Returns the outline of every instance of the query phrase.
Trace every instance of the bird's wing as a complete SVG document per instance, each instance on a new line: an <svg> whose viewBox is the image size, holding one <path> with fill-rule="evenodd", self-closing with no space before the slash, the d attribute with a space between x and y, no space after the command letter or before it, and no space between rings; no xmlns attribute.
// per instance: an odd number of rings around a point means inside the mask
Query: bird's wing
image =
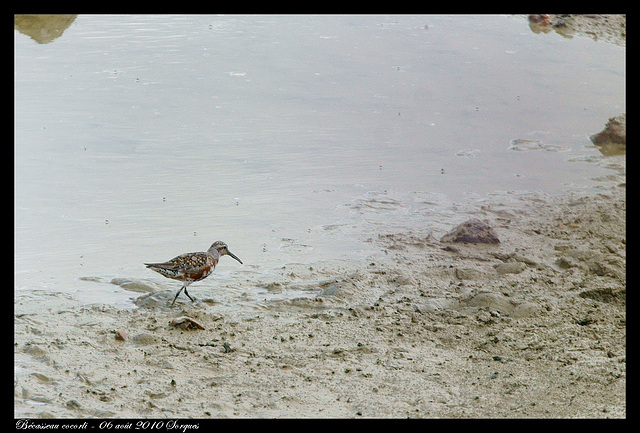
<svg viewBox="0 0 640 433"><path fill-rule="evenodd" d="M178 265L172 261L167 261L169 262L157 263L144 263L144 265L148 268L157 268L169 270L176 270L178 269Z"/></svg>
<svg viewBox="0 0 640 433"><path fill-rule="evenodd" d="M154 267L174 271L180 270L189 273L193 273L197 272L202 268L206 266L209 257L207 253L203 252L198 252L194 253L187 253L176 257L166 262L160 263L144 264L148 267Z"/></svg>

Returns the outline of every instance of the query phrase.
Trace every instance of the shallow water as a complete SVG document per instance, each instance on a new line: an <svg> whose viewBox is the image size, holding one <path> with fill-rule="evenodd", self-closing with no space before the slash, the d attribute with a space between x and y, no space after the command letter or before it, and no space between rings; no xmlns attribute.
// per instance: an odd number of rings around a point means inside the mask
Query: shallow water
<svg viewBox="0 0 640 433"><path fill-rule="evenodd" d="M206 250L214 240L224 240L245 265L224 257L213 277L193 285L213 294L217 285L264 275L285 264L360 259L374 252L369 239L377 233L416 227L437 232L450 228L458 210L489 195L534 192L552 194L597 187L598 180L609 173L602 155L587 137L601 130L609 117L625 112L625 48L585 38L532 33L525 18L508 16L122 16L82 15L65 20L45 19L45 23L15 26L15 285L17 291L49 290L70 293L82 301L129 305L137 294L109 282L115 278L145 279L178 290L179 284L151 273L141 263L166 260L184 252Z"/></svg>

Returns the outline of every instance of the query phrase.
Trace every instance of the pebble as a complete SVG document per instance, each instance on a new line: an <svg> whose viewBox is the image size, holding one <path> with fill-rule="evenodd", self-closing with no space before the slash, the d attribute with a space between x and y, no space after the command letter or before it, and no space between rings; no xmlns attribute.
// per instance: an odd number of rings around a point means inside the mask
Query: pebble
<svg viewBox="0 0 640 433"><path fill-rule="evenodd" d="M476 243L496 244L500 243L497 235L491 227L478 219L473 218L455 227L453 230L446 234L441 238L441 242L467 243L478 244Z"/></svg>
<svg viewBox="0 0 640 433"><path fill-rule="evenodd" d="M81 405L77 400L71 399L73 400L69 400L66 404L66 407L70 409L81 409Z"/></svg>
<svg viewBox="0 0 640 433"><path fill-rule="evenodd" d="M495 361L503 363L513 361L513 359L504 357L502 356L497 355L492 357L492 359Z"/></svg>
<svg viewBox="0 0 640 433"><path fill-rule="evenodd" d="M182 316L172 320L170 323L171 326L177 327L181 329L198 329L205 330L204 326L195 320L191 318L186 316Z"/></svg>
<svg viewBox="0 0 640 433"><path fill-rule="evenodd" d="M145 333L141 333L134 336L131 339L135 344L140 345L147 345L155 343L158 340L153 335Z"/></svg>
<svg viewBox="0 0 640 433"><path fill-rule="evenodd" d="M529 21L537 24L541 26L545 26L550 24L550 18L549 14L530 14L528 17Z"/></svg>
<svg viewBox="0 0 640 433"><path fill-rule="evenodd" d="M521 262L509 262L507 263L503 263L495 266L496 272L501 275L511 273L516 274L520 273L526 269L526 265Z"/></svg>

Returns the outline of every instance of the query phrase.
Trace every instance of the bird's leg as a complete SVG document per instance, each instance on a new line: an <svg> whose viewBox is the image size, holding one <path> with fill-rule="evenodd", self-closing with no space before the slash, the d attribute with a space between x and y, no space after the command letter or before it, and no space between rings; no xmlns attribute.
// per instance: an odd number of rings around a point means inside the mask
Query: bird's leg
<svg viewBox="0 0 640 433"><path fill-rule="evenodd" d="M189 298L192 302L195 302L194 298L193 298L189 295L186 287L185 286L184 292Z"/></svg>
<svg viewBox="0 0 640 433"><path fill-rule="evenodd" d="M178 292L177 292L171 305L172 306L174 305L177 298L182 291L183 290L185 290L185 294L186 292L187 283L185 282ZM190 295L189 298L191 298Z"/></svg>

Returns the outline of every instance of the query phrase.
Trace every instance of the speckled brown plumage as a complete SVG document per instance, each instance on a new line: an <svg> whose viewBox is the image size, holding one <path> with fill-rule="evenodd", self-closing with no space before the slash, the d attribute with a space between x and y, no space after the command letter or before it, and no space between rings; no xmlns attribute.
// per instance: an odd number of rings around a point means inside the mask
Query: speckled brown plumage
<svg viewBox="0 0 640 433"><path fill-rule="evenodd" d="M194 299L188 294L187 287L192 283L204 279L212 273L221 256L226 255L230 256L242 264L242 261L228 250L228 246L223 241L215 241L206 252L198 252L182 254L168 261L159 263L145 263L146 267L168 278L183 281L183 287L177 292L171 305L173 305L181 291L184 290L189 299L194 303Z"/></svg>

